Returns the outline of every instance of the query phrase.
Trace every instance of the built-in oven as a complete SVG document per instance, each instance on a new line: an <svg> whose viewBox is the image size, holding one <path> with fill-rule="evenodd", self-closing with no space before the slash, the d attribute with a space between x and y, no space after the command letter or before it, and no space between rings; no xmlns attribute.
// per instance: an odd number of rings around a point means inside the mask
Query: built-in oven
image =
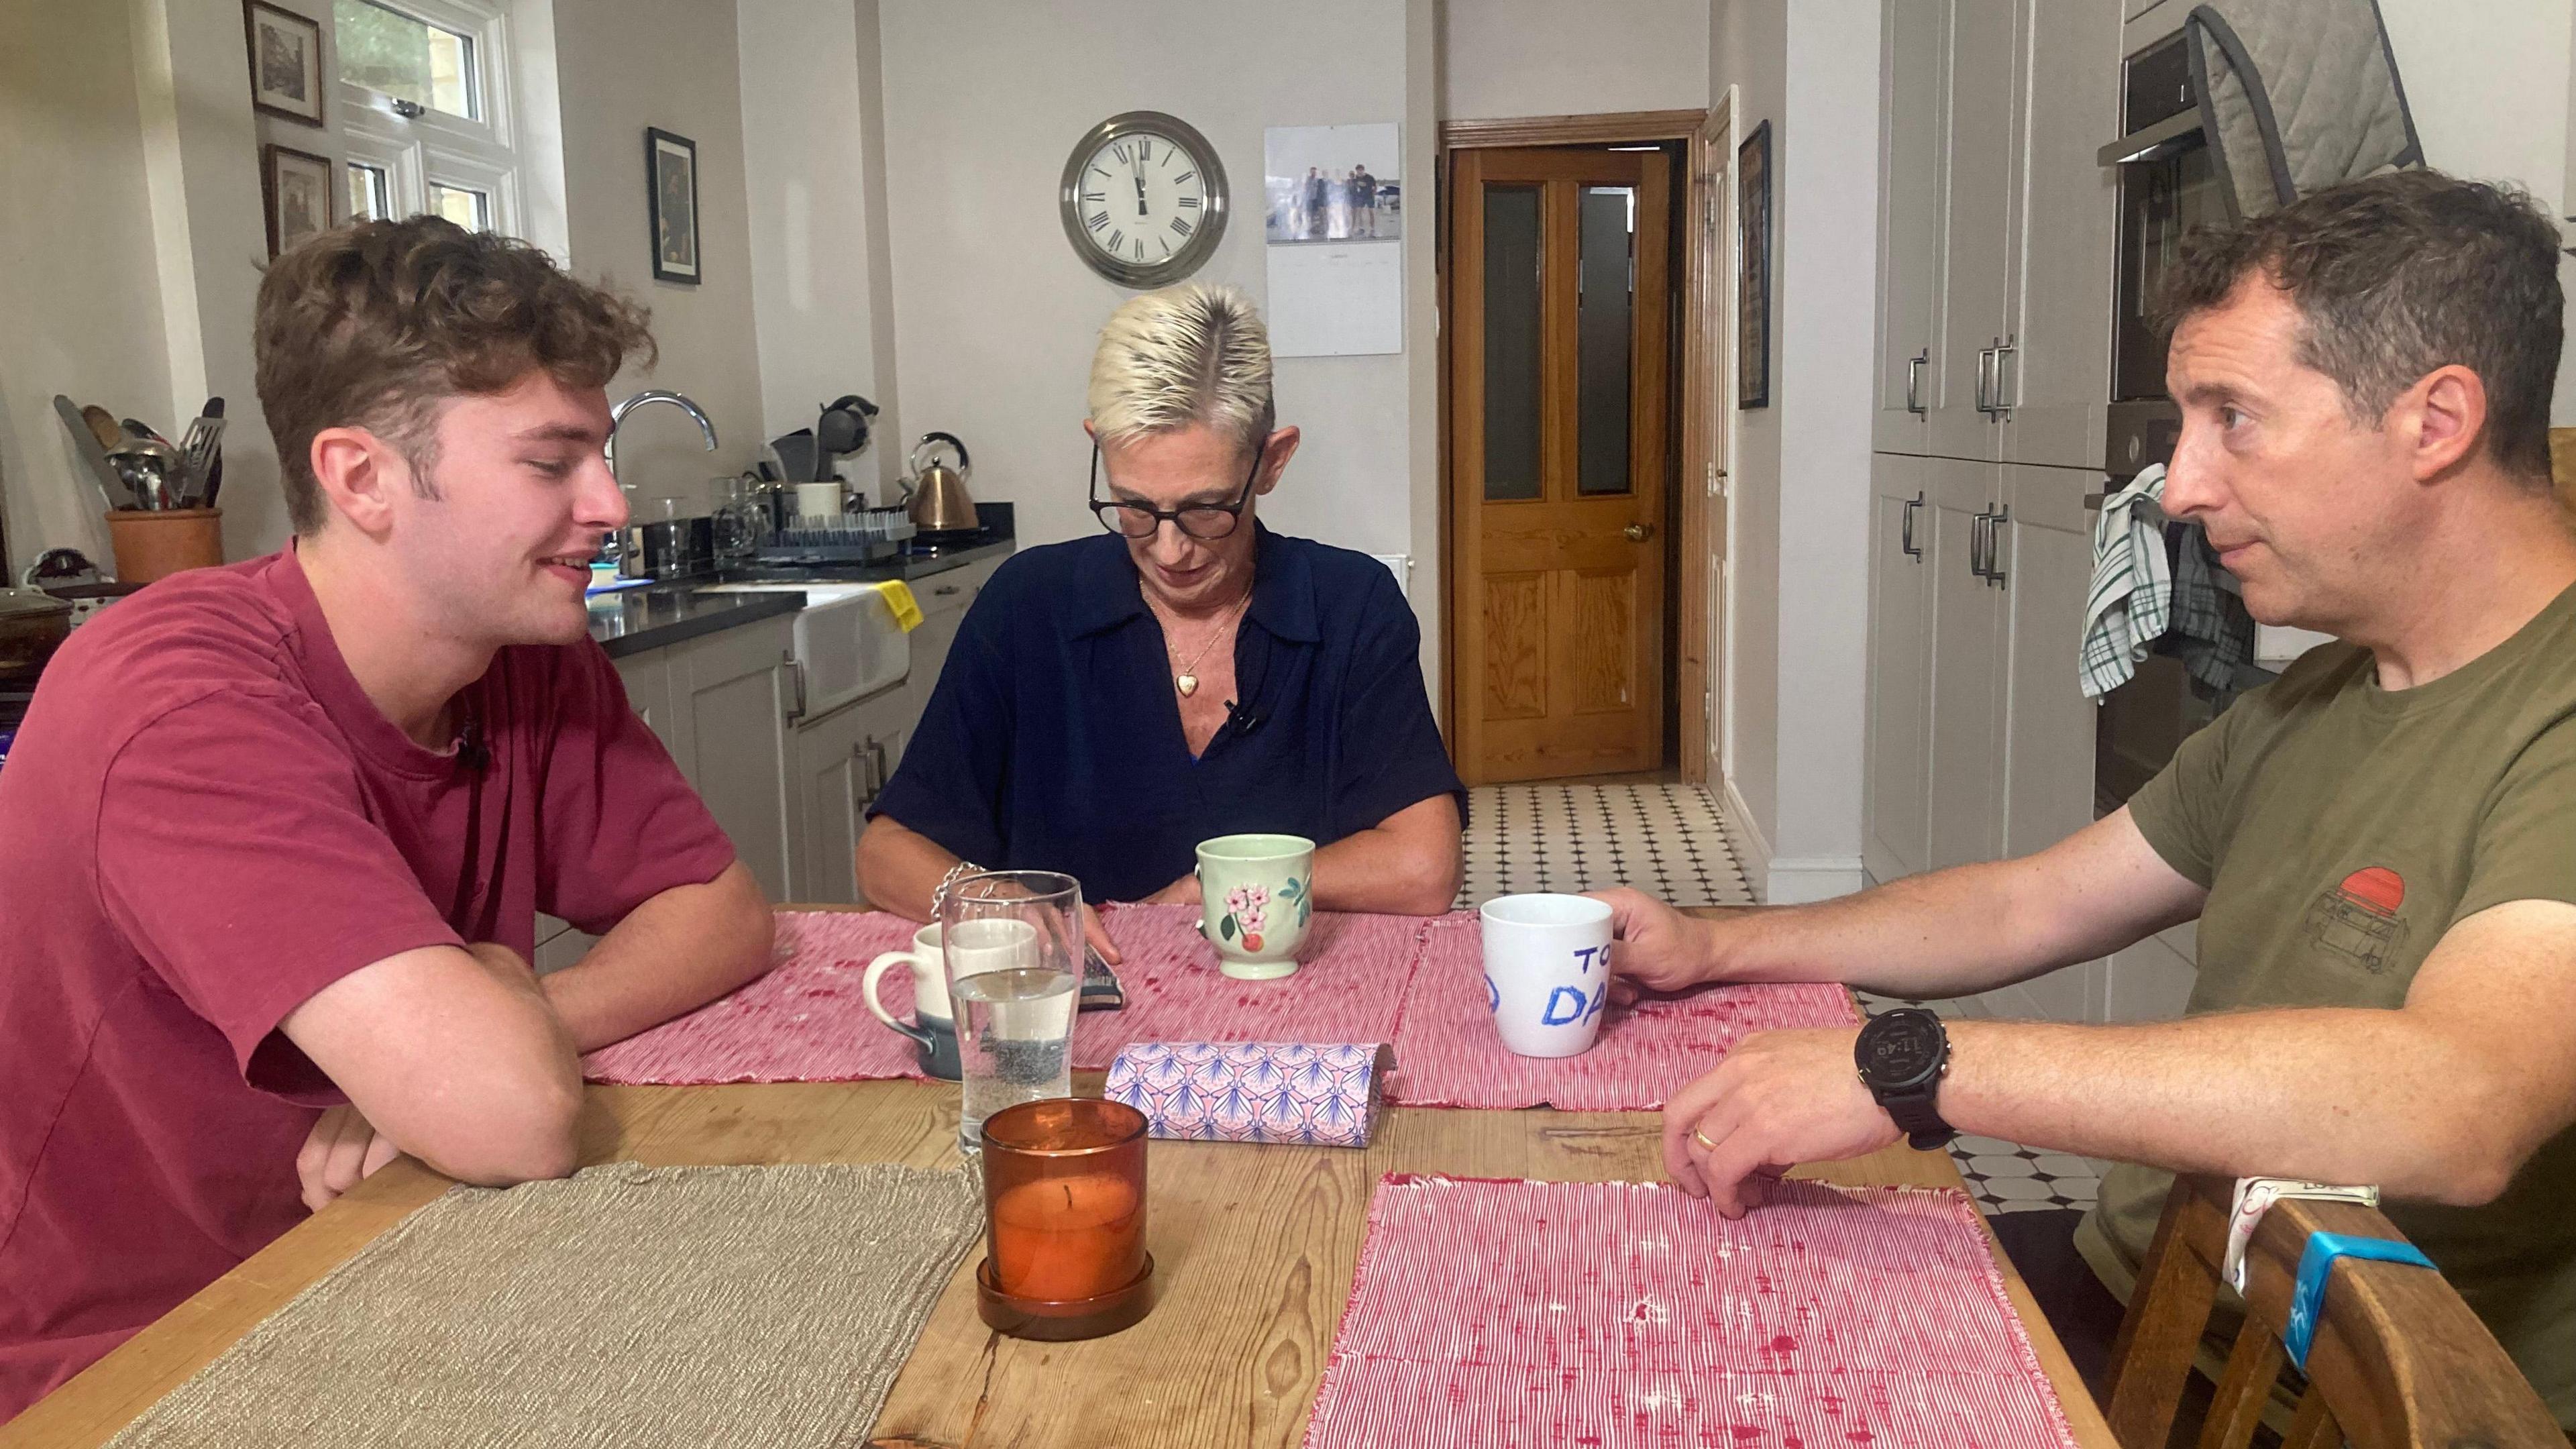
<svg viewBox="0 0 2576 1449"><path fill-rule="evenodd" d="M2106 468L2115 491L2149 465L2170 461L2181 417L2165 386L2167 336L2157 324L2154 306L2166 275L2179 259L2182 240L2192 226L2231 220L2231 204L2221 189L2205 139L2183 34L2177 33L2128 57L2123 72L2123 136L2099 152L2100 163L2117 171L2118 246ZM2234 695L2209 696L2194 686L2178 656L2156 651L2140 662L2133 679L2104 697L2096 719L2096 814L2112 813L2170 760L2183 739L2215 718Z"/></svg>
<svg viewBox="0 0 2576 1449"><path fill-rule="evenodd" d="M2206 143L2183 34L2178 32L2128 58L2123 69L2123 137L2099 151L2100 163L2116 170L2119 231L2106 470L2116 477L2131 477L2148 465L2169 459L2180 421L2165 384L2166 336L2156 324L2154 306L2166 275L2179 259L2182 238L2196 225L2226 223L2233 215Z"/></svg>

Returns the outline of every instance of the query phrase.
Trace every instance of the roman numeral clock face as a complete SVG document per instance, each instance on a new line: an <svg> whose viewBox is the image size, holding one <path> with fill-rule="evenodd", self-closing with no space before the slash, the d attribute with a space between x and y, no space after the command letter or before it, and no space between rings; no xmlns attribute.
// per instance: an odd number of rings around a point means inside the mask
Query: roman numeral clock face
<svg viewBox="0 0 2576 1449"><path fill-rule="evenodd" d="M1191 274L1209 256L1224 228L1226 201L1225 176L1203 136L1173 116L1136 111L1110 119L1084 137L1069 158L1059 197L1066 231L1075 248L1094 269L1129 287L1159 287Z"/></svg>

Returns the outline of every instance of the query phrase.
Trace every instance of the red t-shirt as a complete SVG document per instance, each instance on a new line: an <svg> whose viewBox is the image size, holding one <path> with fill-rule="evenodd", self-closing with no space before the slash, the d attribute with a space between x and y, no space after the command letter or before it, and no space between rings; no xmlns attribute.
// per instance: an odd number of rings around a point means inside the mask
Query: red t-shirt
<svg viewBox="0 0 2576 1449"><path fill-rule="evenodd" d="M276 1027L295 1007L341 976L410 948L493 940L528 955L539 909L600 933L659 891L714 879L735 859L730 843L627 700L615 669L595 643L507 648L461 697L482 749L424 750L376 710L348 670L292 547L262 560L182 574L114 605L78 630L50 663L0 778L0 1281L0 1421L15 1413L304 1218L294 1157L334 1088Z"/></svg>

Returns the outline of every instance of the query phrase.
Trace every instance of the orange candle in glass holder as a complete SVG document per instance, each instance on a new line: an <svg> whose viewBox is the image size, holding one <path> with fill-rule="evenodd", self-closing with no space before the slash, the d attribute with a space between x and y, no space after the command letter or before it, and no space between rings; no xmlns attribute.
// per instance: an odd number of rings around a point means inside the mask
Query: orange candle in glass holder
<svg viewBox="0 0 2576 1449"><path fill-rule="evenodd" d="M1134 1108L1106 1100L1067 1098L1019 1104L987 1119L984 1128L984 1169L988 1211L991 1286L1006 1297L1032 1304L1067 1304L1112 1294L1136 1284L1148 1267L1144 1237L1146 1120Z"/></svg>
<svg viewBox="0 0 2576 1449"><path fill-rule="evenodd" d="M1086 1173L1021 1182L996 1196L990 1211L995 1284L1006 1293L1035 1300L1064 1301L1088 1298L1111 1292L1133 1280L1143 1267L1142 1194L1122 1176L1112 1173Z"/></svg>

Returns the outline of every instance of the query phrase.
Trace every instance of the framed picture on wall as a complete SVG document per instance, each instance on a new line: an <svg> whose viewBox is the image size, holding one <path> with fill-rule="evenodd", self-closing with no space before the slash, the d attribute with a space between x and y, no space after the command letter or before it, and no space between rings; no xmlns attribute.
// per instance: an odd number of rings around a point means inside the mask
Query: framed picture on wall
<svg viewBox="0 0 2576 1449"><path fill-rule="evenodd" d="M314 126L324 125L324 85L321 60L322 34L319 22L260 0L245 0L245 20L254 109L260 112Z"/></svg>
<svg viewBox="0 0 2576 1449"><path fill-rule="evenodd" d="M1737 158L1739 239L1738 404L1741 409L1769 406L1772 257L1772 184L1770 123L1765 119L1739 147Z"/></svg>
<svg viewBox="0 0 2576 1449"><path fill-rule="evenodd" d="M695 285L701 280L701 264L696 155L694 141L654 128L646 129L648 192L654 275L657 279Z"/></svg>
<svg viewBox="0 0 2576 1449"><path fill-rule="evenodd" d="M332 227L335 168L327 158L272 144L263 148L263 187L270 257L274 258L302 241Z"/></svg>

